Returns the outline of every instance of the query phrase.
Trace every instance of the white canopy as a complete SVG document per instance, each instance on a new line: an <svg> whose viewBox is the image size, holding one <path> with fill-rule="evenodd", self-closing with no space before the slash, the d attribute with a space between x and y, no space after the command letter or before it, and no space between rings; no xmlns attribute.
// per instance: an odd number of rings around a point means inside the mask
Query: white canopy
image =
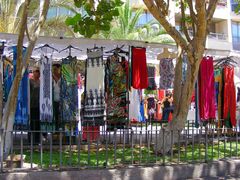
<svg viewBox="0 0 240 180"><path fill-rule="evenodd" d="M36 43L36 47L43 46L41 45L47 44L55 48L60 51L65 48L69 45L76 47L83 51L77 51L73 49L72 52L72 56L77 56L77 58L83 60L87 58L86 54L87 48L93 48L95 45L99 47L104 47L104 51L111 50L117 46L119 47L123 45L125 50L128 50L129 46L145 47L147 51L147 62L149 63L158 64L157 55L163 51L161 50L165 47L169 48L170 51L176 51L177 49L175 45L169 45L158 43L151 43L142 41L130 40L108 40L98 39L78 38L52 37L40 36ZM221 57L228 56L232 55L240 57L240 53L236 51L221 50L207 49L204 54L217 57ZM7 47L10 47L17 44L18 35L14 34L0 33L0 41L6 41ZM68 56L69 52L67 50L60 53L56 52L53 53L53 59L58 60ZM41 54L41 50L35 50L32 55L32 57L38 59ZM5 49L5 53L8 57L11 51L11 48L6 48ZM26 46L26 39L24 41ZM47 51L52 52L51 49Z"/></svg>

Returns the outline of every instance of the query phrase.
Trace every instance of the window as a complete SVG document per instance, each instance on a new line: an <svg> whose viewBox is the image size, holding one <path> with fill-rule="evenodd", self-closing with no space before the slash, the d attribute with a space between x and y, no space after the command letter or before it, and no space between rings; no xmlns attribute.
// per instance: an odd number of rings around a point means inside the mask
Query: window
<svg viewBox="0 0 240 180"><path fill-rule="evenodd" d="M52 18L57 16L57 8L50 8L48 11L47 18Z"/></svg>
<svg viewBox="0 0 240 180"><path fill-rule="evenodd" d="M236 50L240 50L240 23L236 22L232 22L232 35L233 49Z"/></svg>
<svg viewBox="0 0 240 180"><path fill-rule="evenodd" d="M59 14L57 15L68 15L69 13L69 11L65 8L59 8Z"/></svg>
<svg viewBox="0 0 240 180"><path fill-rule="evenodd" d="M145 24L154 19L155 18L151 15L153 14L147 13L143 13L140 17L138 22L137 25L140 26L144 25Z"/></svg>

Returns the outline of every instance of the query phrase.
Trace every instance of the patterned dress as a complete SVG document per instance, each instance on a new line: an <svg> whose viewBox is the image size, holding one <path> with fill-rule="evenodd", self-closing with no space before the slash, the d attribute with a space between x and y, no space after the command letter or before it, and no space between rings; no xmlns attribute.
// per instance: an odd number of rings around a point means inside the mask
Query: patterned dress
<svg viewBox="0 0 240 180"><path fill-rule="evenodd" d="M85 97L83 113L83 120L82 122L83 126L97 126L104 125L105 107L105 98L104 91L105 93L104 86L104 79L105 75L103 57L103 48L97 48L99 49L88 50L87 53L88 58L86 61L86 66Z"/></svg>
<svg viewBox="0 0 240 180"><path fill-rule="evenodd" d="M167 58L165 59L161 59L160 62L160 89L166 89L173 88L174 74L174 67L172 59Z"/></svg>
<svg viewBox="0 0 240 180"><path fill-rule="evenodd" d="M125 58L113 56L111 56L107 59L106 70L105 82L106 84L106 90L107 98L106 96L107 110L107 123L108 127L107 128L108 130L112 130L115 128L123 128L123 127L127 121L127 107L126 103L127 83L127 68L128 70L127 63L125 59Z"/></svg>
<svg viewBox="0 0 240 180"><path fill-rule="evenodd" d="M76 57L69 57L62 60L62 67L61 65L62 70L62 74L61 91L61 97L62 115L62 119L65 123L66 122L76 121L78 116L78 92L77 77L78 71L77 73L77 68L76 63L77 65L77 61Z"/></svg>

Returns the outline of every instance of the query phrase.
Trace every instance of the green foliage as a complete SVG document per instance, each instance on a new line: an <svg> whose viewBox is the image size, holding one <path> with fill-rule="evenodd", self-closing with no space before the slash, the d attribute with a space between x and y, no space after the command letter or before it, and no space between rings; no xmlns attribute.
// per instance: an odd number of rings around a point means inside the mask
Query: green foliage
<svg viewBox="0 0 240 180"><path fill-rule="evenodd" d="M234 13L239 14L240 10L240 0L234 0L234 2L238 3L237 7L233 10L236 12Z"/></svg>
<svg viewBox="0 0 240 180"><path fill-rule="evenodd" d="M173 154L169 153L164 156L158 155L157 156L151 147L135 145L134 144L133 148L129 147L124 148L120 145L117 146L116 152L114 152L114 147L110 145L107 150L103 147L100 147L98 151L95 146L89 153L85 150L81 150L80 156L78 156L78 152L76 150L72 150L71 155L69 150L64 150L62 153L62 159L61 163L63 167L69 167L70 164L73 167L79 167L79 165L83 167L91 166L106 167L106 159L108 162L108 166L112 167L125 164L125 165L133 163L134 164L145 164L154 163L161 164L165 159L165 163L176 163L183 162L181 163L199 162L212 161L217 160L228 157L238 157L240 153L236 150L240 148L240 144L237 142L219 142L219 144L211 144L211 143L206 146L202 143L193 145L194 144L189 144L186 146L183 144L177 145L173 145ZM52 157L51 156L49 150L44 150L43 155L42 164L43 168L50 168L50 159L52 158L52 163L52 167L59 167L60 163L60 152L55 149L52 153ZM40 154L39 150L34 150L32 154L32 163L40 167L41 163ZM31 163L31 154L30 150L24 150L24 155L26 155L25 163ZM15 154L19 154L19 151L15 151Z"/></svg>
<svg viewBox="0 0 240 180"><path fill-rule="evenodd" d="M82 9L84 13L77 13L72 17L68 17L66 20L66 24L71 27L73 28L74 32L79 33L84 36L89 38L93 36L94 34L98 34L100 30L101 31L109 31L110 29L113 18L119 15L117 8L122 5L122 1L120 0L102 0L98 1L98 4L95 3L94 0L75 0L75 6Z"/></svg>

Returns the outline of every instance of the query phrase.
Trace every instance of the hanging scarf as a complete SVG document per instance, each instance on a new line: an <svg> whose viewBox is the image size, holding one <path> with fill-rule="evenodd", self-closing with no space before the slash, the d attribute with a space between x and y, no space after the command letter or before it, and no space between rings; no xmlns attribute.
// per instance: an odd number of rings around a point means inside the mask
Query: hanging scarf
<svg viewBox="0 0 240 180"><path fill-rule="evenodd" d="M91 126L95 126L103 125L104 123L105 107L105 85L104 83L105 71L103 59L103 50L104 49L100 48L98 49L88 50L87 53L86 67L85 94L85 100L83 116L84 123L83 124L85 127L86 123Z"/></svg>
<svg viewBox="0 0 240 180"><path fill-rule="evenodd" d="M28 85L29 87L28 80L28 70L26 70L23 76L19 86L17 102L15 117L15 125L20 126L25 126L25 128L28 124L28 117L29 113L28 108ZM13 48L13 63L14 67L13 72L13 76L14 78L16 74L17 56L17 48L15 45ZM23 52L23 56L26 52L26 49L24 47Z"/></svg>
<svg viewBox="0 0 240 180"><path fill-rule="evenodd" d="M52 95L52 59L43 55L41 56L40 65L40 75L41 73L40 80L40 121L45 122L52 122L53 114Z"/></svg>
<svg viewBox="0 0 240 180"><path fill-rule="evenodd" d="M61 98L62 116L62 120L66 122L76 121L78 116L78 93L77 74L78 76L77 69L77 61L76 57L71 57L71 56L62 60L62 67L61 65L62 70L62 74L61 91Z"/></svg>

